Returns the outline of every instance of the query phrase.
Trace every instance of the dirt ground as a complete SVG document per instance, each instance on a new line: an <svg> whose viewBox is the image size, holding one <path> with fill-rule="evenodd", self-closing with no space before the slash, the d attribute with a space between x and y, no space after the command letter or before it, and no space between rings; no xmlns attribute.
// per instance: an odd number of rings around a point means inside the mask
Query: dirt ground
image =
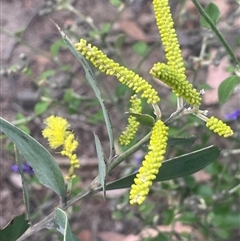
<svg viewBox="0 0 240 241"><path fill-rule="evenodd" d="M89 30L87 26L80 23L79 28L71 29L71 27L76 20L76 15L67 10L57 10L48 13L51 6L51 1L22 0L2 0L0 4L1 34L1 55L0 116L10 121L16 121L16 113L22 113L26 116L30 116L37 101L39 94L37 86L33 83L32 78L37 80L43 71L56 68L56 64L49 56L49 49L52 43L60 38L58 31L49 19L56 21L61 28L75 32L76 39L85 36ZM95 241L122 240L128 236L128 241L135 240L130 237L142 229L136 220L121 222L112 219L111 212L117 204L117 197L122 196L128 191L124 190L110 194L107 202L99 195L78 203L81 211L74 213L72 220L74 224L72 228L79 231L79 237L84 241ZM140 57L133 53L131 46L137 41L144 41L151 45L159 41L159 37L150 1L132 1L116 21L111 32L106 41L113 42L118 34L126 34L126 40L121 50L123 57L131 68L135 68ZM22 199L21 181L19 175L11 172L11 167L15 162L12 152L4 150L9 143L5 138L1 143L0 152L1 156L0 169L1 180L0 199L0 228L4 227L14 216L24 212L25 208ZM70 121L75 132L81 139L81 146L79 152L82 167L79 173L82 181L80 188L84 188L97 175L97 162L92 132L96 132L100 137L103 144L107 149L108 140L105 128L100 125L96 126L85 121L80 124L81 115L71 115ZM217 88L223 79L227 78L225 69L230 63L228 58L224 57L218 66L200 68L195 85L207 82L214 89L207 92L204 98L203 107L207 107L210 113L224 120L224 115L240 107L239 90L231 98L227 104L219 106L217 96ZM199 56L201 49L203 38L208 33L199 26L198 21L199 16L190 1L186 1L186 7L181 10L181 18L176 19L180 43L183 49L184 58L188 59L189 69L191 69L191 56ZM117 8L111 5L108 0L82 0L80 1L72 1L76 9L84 15L92 18L97 27L101 27L104 23L113 21L118 13ZM219 27L240 59L240 52L236 44L236 37L240 34L239 25L239 18L233 19L237 6L233 1L214 0L221 10L221 19ZM77 93L92 97L93 95L85 81L80 83L79 79L83 74L82 69L69 51L65 50L59 57L63 63L71 64L76 72L74 77L58 73L58 78L52 81L53 86L56 81L59 88L52 89L52 94L57 98L61 98L63 83L67 82L68 78L72 78L70 85ZM49 212L56 204L56 198L53 193L36 184L31 187L31 192L34 192L33 211L37 205L41 205L42 209L40 216ZM162 49L161 51L153 51L142 65L139 71L142 76L149 78L148 71L156 61L164 61ZM109 104L110 115L117 135L123 126L124 117L113 105ZM43 116L33 119L29 124L31 135L45 144L41 136ZM20 70L25 60L32 69L32 77L24 75L18 71L6 74L7 70L13 65L18 65ZM216 38L212 38L212 42L207 46L207 52L212 54L219 53L220 45ZM170 91L153 82L163 99L168 98ZM110 91L114 90L117 84L111 78L102 79ZM179 11L180 7L176 0L170 1L174 16ZM217 141L213 137L213 142L218 142L219 148L226 148L230 143L221 140ZM57 107L54 112L67 117L66 108ZM67 163L65 159L56 157L61 167L67 171ZM47 236L41 240L54 240L55 236L51 233L51 238ZM46 193L48 201L44 202L42 193ZM205 0L201 0L202 5L209 2ZM109 50L109 55L114 57L114 53ZM187 73L192 79L192 70ZM28 240L39 240L31 236ZM96 110L89 110L90 115ZM17 37L20 33L21 42ZM118 171L113 175L119 175ZM48 88L52 88L50 83Z"/></svg>

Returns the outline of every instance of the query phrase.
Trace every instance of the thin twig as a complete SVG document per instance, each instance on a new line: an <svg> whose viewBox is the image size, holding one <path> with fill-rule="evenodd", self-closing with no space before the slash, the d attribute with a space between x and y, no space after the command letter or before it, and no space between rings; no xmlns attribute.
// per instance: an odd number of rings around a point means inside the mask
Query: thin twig
<svg viewBox="0 0 240 241"><path fill-rule="evenodd" d="M194 4L198 11L209 25L212 30L216 35L219 39L221 43L222 43L226 50L229 54L232 59L233 62L239 69L240 65L240 64L238 60L234 54L231 48L223 36L212 21L202 7L197 0L192 0L193 4Z"/></svg>

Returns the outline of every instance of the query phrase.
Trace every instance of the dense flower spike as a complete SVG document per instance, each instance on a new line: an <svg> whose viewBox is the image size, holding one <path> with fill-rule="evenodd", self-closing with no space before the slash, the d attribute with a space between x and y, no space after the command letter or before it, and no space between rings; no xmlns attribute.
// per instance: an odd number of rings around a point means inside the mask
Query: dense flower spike
<svg viewBox="0 0 240 241"><path fill-rule="evenodd" d="M174 25L168 2L168 0L153 0L153 4L156 20L157 25L161 36L162 43L165 49L167 64L178 71L181 75L182 78L186 78L185 73L185 68L183 59L181 53L181 51L176 32L173 26L175 26Z"/></svg>
<svg viewBox="0 0 240 241"><path fill-rule="evenodd" d="M141 97L146 98L148 103L156 104L160 99L155 89L145 80L137 74L130 70L122 66L110 59L100 50L98 48L87 43L87 41L81 38L80 42L75 44L75 48L85 56L87 60L89 60L96 67L101 71L109 75L115 75L120 82L124 84L130 88L136 93L141 93Z"/></svg>
<svg viewBox="0 0 240 241"><path fill-rule="evenodd" d="M138 129L140 123L138 122L136 117L132 115L130 115L128 119L128 124L125 131L123 131L119 138L119 142L122 146L127 145L130 143L130 142L134 137ZM140 114L142 110L141 104L141 100L136 97L138 96L134 95L133 95L130 100L131 106L129 110L130 113Z"/></svg>
<svg viewBox="0 0 240 241"><path fill-rule="evenodd" d="M152 181L155 179L164 158L164 153L165 155L167 145L168 127L164 125L164 123L159 119L155 124L152 130L150 141L148 149L149 151L144 160L135 179L134 180L134 184L132 184L130 192L130 204L142 204L146 197L152 184Z"/></svg>
<svg viewBox="0 0 240 241"><path fill-rule="evenodd" d="M64 119L60 117L56 117L52 115L53 116L48 117L44 122L46 124L46 128L44 129L42 133L44 138L47 138L49 142L49 146L54 149L55 149L64 144L65 139L70 133L68 130L70 126L68 122Z"/></svg>
<svg viewBox="0 0 240 241"><path fill-rule="evenodd" d="M73 153L77 150L78 142L79 141L75 140L74 134L69 131L70 126L66 119L60 117L56 117L52 115L52 116L48 117L44 122L46 124L46 128L42 131L44 138L48 139L49 144L51 148L55 149L61 146L62 146L62 149L61 154L68 157L70 161L70 167L68 175L67 174L66 179L70 179L74 177L75 177L74 170L75 168L79 168L80 166L79 161L76 154Z"/></svg>
<svg viewBox="0 0 240 241"><path fill-rule="evenodd" d="M195 88L193 88L192 84L188 82L186 78L182 75L175 69L163 63L156 63L150 71L150 75L151 74L158 79L165 83L173 89L177 96L182 97L190 104L194 106L199 106L201 102L201 98L199 93L198 92Z"/></svg>
<svg viewBox="0 0 240 241"><path fill-rule="evenodd" d="M233 132L231 128L220 120L219 120L213 116L209 118L206 122L206 126L211 130L220 136L227 137L232 136L233 134Z"/></svg>

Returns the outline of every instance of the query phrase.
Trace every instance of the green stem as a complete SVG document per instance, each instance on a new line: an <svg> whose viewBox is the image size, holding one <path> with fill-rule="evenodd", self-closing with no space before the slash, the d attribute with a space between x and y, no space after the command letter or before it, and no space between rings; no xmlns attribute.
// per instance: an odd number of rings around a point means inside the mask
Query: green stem
<svg viewBox="0 0 240 241"><path fill-rule="evenodd" d="M233 188L231 190L230 189L228 193L231 194L232 194L240 189L240 184L239 184Z"/></svg>
<svg viewBox="0 0 240 241"><path fill-rule="evenodd" d="M148 141L150 137L151 133L150 131L146 136L141 139L140 141L123 153L121 154L112 161L108 167L108 173L112 170L128 157L134 153L142 147L142 145Z"/></svg>
<svg viewBox="0 0 240 241"><path fill-rule="evenodd" d="M34 114L33 115L26 117L25 118L13 121L12 122L13 125L18 125L25 124L31 121L38 116Z"/></svg>
<svg viewBox="0 0 240 241"><path fill-rule="evenodd" d="M90 184L88 189L80 193L71 199L65 204L60 205L60 209L61 207L64 211L66 210L75 203L85 197L89 196L102 190L102 188L99 183L98 181L99 177L97 176ZM141 139L140 141L123 153L116 157L114 157L112 161L108 167L108 173L112 170L128 157L134 153L141 148L142 145L147 142L150 138L151 132L149 132L146 136ZM53 226L54 214L55 211L52 211L50 214L38 223L30 227L17 241L22 241L33 234L43 229L48 227L49 228L52 224Z"/></svg>
<svg viewBox="0 0 240 241"><path fill-rule="evenodd" d="M199 3L198 0L192 0L193 4L194 4L198 11L209 25L214 33L215 33L217 37L218 37L220 41L224 46L226 50L229 54L231 57L234 64L239 67L240 65L239 61L238 60L234 54L231 48L225 39L216 27L215 25L205 11Z"/></svg>
<svg viewBox="0 0 240 241"><path fill-rule="evenodd" d="M21 176L22 183L23 189L23 200L26 207L26 219L29 220L30 220L30 207L29 198L28 185L24 176L23 170L22 167L22 162L19 151L16 146L14 143L15 158L18 166L19 172Z"/></svg>
<svg viewBox="0 0 240 241"><path fill-rule="evenodd" d="M114 158L108 167L108 173L112 170L128 157L134 153L141 148L141 146L149 140L151 133L150 131L146 136L141 139L140 141L123 153L116 157L114 157ZM99 180L99 176L97 176L91 183L88 188L88 189L80 193L71 199L67 202L66 206L62 207L60 207L64 210L71 206L78 201L85 197L98 192L102 190L102 188L99 183L98 180Z"/></svg>
<svg viewBox="0 0 240 241"><path fill-rule="evenodd" d="M72 189L72 182L73 178L71 177L72 178L68 181L67 186L67 194L70 196Z"/></svg>

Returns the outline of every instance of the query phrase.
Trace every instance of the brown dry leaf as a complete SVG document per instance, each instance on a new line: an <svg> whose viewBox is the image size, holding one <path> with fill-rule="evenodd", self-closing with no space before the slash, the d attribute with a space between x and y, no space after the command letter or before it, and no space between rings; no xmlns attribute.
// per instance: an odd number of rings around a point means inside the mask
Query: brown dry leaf
<svg viewBox="0 0 240 241"><path fill-rule="evenodd" d="M39 73L43 72L49 65L51 63L49 58L46 57L42 55L35 55L33 58L32 63L33 61L34 65L35 63L38 68Z"/></svg>
<svg viewBox="0 0 240 241"><path fill-rule="evenodd" d="M187 225L184 225L180 222L176 222L174 226L174 231L178 233L184 232L189 233L193 232L192 231L192 227ZM173 225L162 225L158 226L159 231L166 232L171 232L173 227L171 226Z"/></svg>
<svg viewBox="0 0 240 241"><path fill-rule="evenodd" d="M228 72L226 72L226 68L231 65L230 64L228 58L229 57L225 57L219 62L221 63L217 66L209 65L208 68L208 73L206 81L206 83L212 87L214 89L210 90L206 90L206 92L203 96L203 101L206 105L210 105L218 103L218 88L222 81L226 79L226 78L230 76ZM217 52L217 49L211 49L210 51L211 59L214 58Z"/></svg>
<svg viewBox="0 0 240 241"><path fill-rule="evenodd" d="M114 232L110 232L104 231L106 232L100 232L98 235L102 240L107 241L121 241L125 240L124 238L126 237L122 235Z"/></svg>
<svg viewBox="0 0 240 241"><path fill-rule="evenodd" d="M127 192L128 192L128 188L124 188L126 189L121 189L111 190L107 191L107 198L114 198L114 199L118 198L122 196ZM101 194L99 195L104 195L102 194L104 193L100 192Z"/></svg>
<svg viewBox="0 0 240 241"><path fill-rule="evenodd" d="M211 179L211 175L203 170L201 170L193 174L194 177L197 182L206 182L210 180Z"/></svg>
<svg viewBox="0 0 240 241"><path fill-rule="evenodd" d="M129 235L128 235L121 241L139 241L139 239L140 241L139 236L131 234Z"/></svg>
<svg viewBox="0 0 240 241"><path fill-rule="evenodd" d="M142 231L139 235L142 239L143 238L153 237L157 236L159 232L155 229L151 228L147 228L143 230Z"/></svg>
<svg viewBox="0 0 240 241"><path fill-rule="evenodd" d="M230 9L230 6L227 1L219 0L215 0L211 1L216 5L217 5L218 9L219 9L221 18L226 16L228 13Z"/></svg>
<svg viewBox="0 0 240 241"><path fill-rule="evenodd" d="M78 238L82 241L92 241L93 240L91 232L88 230L85 229L83 230L78 234Z"/></svg>
<svg viewBox="0 0 240 241"><path fill-rule="evenodd" d="M22 189L22 185L21 176L19 174L15 173L11 173L9 177L10 182L14 187L18 189Z"/></svg>
<svg viewBox="0 0 240 241"><path fill-rule="evenodd" d="M120 27L122 30L124 32L130 37L137 40L142 41L149 41L148 37L147 36L136 23L136 22L126 19L122 19L120 22Z"/></svg>
<svg viewBox="0 0 240 241"><path fill-rule="evenodd" d="M124 238L124 241L138 241L140 239L145 238L152 237L152 238L156 237L159 233L160 232L171 232L173 227L171 226L173 225L161 225L157 227L158 229L158 230L150 228L147 228L142 231L139 235L139 238L137 239L129 240L125 240ZM176 222L174 226L174 231L178 233L184 232L189 233L191 233L193 230L191 226L185 225L184 225L180 222Z"/></svg>
<svg viewBox="0 0 240 241"><path fill-rule="evenodd" d="M195 6L191 0L187 0L185 4L185 8L189 10L187 11L192 11L196 9Z"/></svg>

